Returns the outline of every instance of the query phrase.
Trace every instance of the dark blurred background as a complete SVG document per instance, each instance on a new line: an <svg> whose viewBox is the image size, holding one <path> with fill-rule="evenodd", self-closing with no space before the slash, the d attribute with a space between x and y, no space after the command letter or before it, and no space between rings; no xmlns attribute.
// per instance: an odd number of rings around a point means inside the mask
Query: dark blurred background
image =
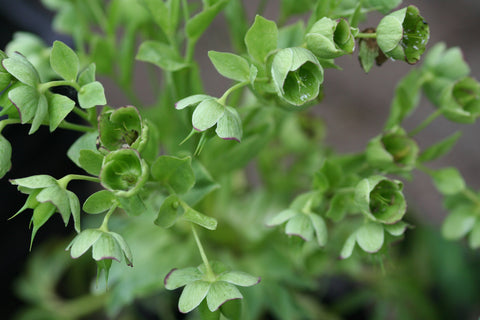
<svg viewBox="0 0 480 320"><path fill-rule="evenodd" d="M2 318L7 319L22 303L12 293L12 282L23 271L25 260L29 254L30 232L28 228L30 214L22 214L12 220L6 220L23 205L25 198L7 180L42 173L58 177L78 171L66 156L52 156L65 154L68 148L79 135L58 129L54 134L48 134L48 129L42 128L35 135L29 136L26 126L8 126L3 133L13 145L12 169L0 183L2 198L2 213L0 228L2 262L0 272L2 288L7 294L1 301ZM394 63L389 61L381 67L374 67L368 75L364 74L355 55L336 60L345 71L327 70L325 78L325 100L315 109L324 118L327 126L327 142L340 152L354 152L363 150L368 140L379 133L388 114L390 102L396 83L411 67L401 62ZM480 0L416 0L402 3L416 5L430 26L431 36L429 47L440 41L446 42L448 47L460 46L475 78L480 79L480 42L477 34L480 29ZM465 131L459 143L448 156L435 163L436 167L451 165L458 167L469 185L476 189L480 189L480 147L478 141L480 130L478 125L457 125L438 119L428 129L418 135L419 144L424 147L460 129ZM69 38L55 33L51 28L53 14L42 7L39 0L0 0L0 47L4 48L16 31L26 31L38 34L49 46L55 39L71 43ZM441 198L427 177L418 172L412 183L407 183L405 189L407 200L416 219L438 228L446 214L441 204ZM224 27L225 21L219 16L211 27L214 32L206 34L200 41L196 59L201 63L206 92L216 96L229 86L214 70L206 54L207 50L229 51L228 29ZM72 229L64 227L59 215L55 215L36 236L33 249L52 235L60 236L69 234ZM413 128L430 114L432 106L423 98L419 110L406 124L407 128ZM106 80L107 99L112 106L123 106L129 102L117 88L108 85ZM273 19L277 17L279 1L268 1L265 13L266 18ZM378 24L380 16L372 14L360 29ZM249 17L253 17L259 1L243 1L248 4ZM136 74L137 88L147 88L142 83L142 69ZM149 91L142 93L145 101L149 101ZM72 184L72 188L81 193L80 187Z"/></svg>

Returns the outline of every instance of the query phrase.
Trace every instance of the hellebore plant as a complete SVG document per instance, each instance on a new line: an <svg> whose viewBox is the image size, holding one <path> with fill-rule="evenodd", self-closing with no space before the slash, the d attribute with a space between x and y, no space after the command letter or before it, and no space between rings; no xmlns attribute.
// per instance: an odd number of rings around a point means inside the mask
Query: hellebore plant
<svg viewBox="0 0 480 320"><path fill-rule="evenodd" d="M416 6L399 7L401 0L373 1L282 0L278 22L262 16L263 0L255 17L248 17L242 0L149 0L75 1L43 0L44 5L55 12L54 29L71 37L71 43L56 41L50 46L34 35L18 32L4 52L0 50L0 177L6 176L28 198L14 216L31 211L32 239L56 212L67 226L72 216L75 235L62 244L78 264L41 255L31 262L52 261L50 267L42 269L42 278L26 274L18 292L32 304L26 312L47 319L111 318L132 319L143 315L165 319L179 318L178 312L189 313L188 319L338 319L350 313L341 306L367 302L375 318L439 319L428 299L405 300L405 296L424 297L422 281L391 280L388 273L391 265L407 268L393 244L416 233L407 229L416 225L403 192L419 170L427 174L444 199L445 208L450 212L441 229L445 238L455 240L467 237L472 250L480 247L480 193L468 187L456 167L432 168L429 163L447 154L461 137L459 131L425 148L416 136L439 116L456 123L475 123L480 114L480 83L472 77L459 49L437 44L425 53L430 29ZM383 128L356 154L340 154L324 143L326 124L320 119L324 85L329 82L327 69L342 70L334 59L348 55L356 56L365 72L382 63L402 63L409 71L395 89L389 115ZM14 179L16 139L3 129L16 124L29 125L29 135L47 127L49 131L68 130L79 133L66 155L79 169L59 179L45 173ZM218 16L226 18L234 53L211 50L206 53L217 73L228 80L228 88L221 95L204 90L196 46ZM70 300L57 295L54 282L43 286L43 278L58 282L70 271L80 276L73 283L90 283L93 277L83 256L90 250L97 267L97 276L106 275L105 289L100 282ZM334 308L317 296L330 290L325 284L346 278L359 282L362 294L334 297ZM147 69L155 100L147 106L134 88L137 61ZM405 121L418 108L423 93L436 109L411 131ZM108 77L126 97L121 105L111 105L102 82ZM359 23L368 23L368 13L375 11L383 16L379 24L360 31ZM66 188L71 181L82 182L87 194L77 194ZM28 296L26 283L40 291ZM370 265L380 263L383 274ZM394 316L391 310L402 310L402 315ZM414 314L419 307L423 315Z"/></svg>

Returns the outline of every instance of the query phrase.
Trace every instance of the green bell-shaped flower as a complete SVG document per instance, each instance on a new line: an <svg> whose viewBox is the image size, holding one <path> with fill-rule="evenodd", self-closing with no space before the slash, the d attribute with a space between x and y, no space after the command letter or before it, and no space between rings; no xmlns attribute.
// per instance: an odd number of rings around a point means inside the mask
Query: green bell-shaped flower
<svg viewBox="0 0 480 320"><path fill-rule="evenodd" d="M361 180L357 185L355 189L355 202L359 210L368 218L373 221L388 224L394 224L401 220L406 212L406 202L402 191L403 185L400 181L394 180L390 180L382 176L377 175Z"/></svg>
<svg viewBox="0 0 480 320"><path fill-rule="evenodd" d="M290 104L297 106L303 105L317 98L320 92L320 86L323 82L324 78L324 74L323 69L318 60L312 52L304 48L297 47L282 49L275 54L271 68L271 73L275 89L279 97Z"/></svg>
<svg viewBox="0 0 480 320"><path fill-rule="evenodd" d="M480 116L480 83L471 77L466 77L455 82L444 88L440 100L442 104L441 109L444 116L448 119L454 122L465 123L474 123L476 119Z"/></svg>
<svg viewBox="0 0 480 320"><path fill-rule="evenodd" d="M148 126L144 123L138 110L133 106L126 106L116 109L112 109L108 107L104 108L99 118L99 136L102 146L111 151L126 147L135 149L141 152L147 142L148 134Z"/></svg>
<svg viewBox="0 0 480 320"><path fill-rule="evenodd" d="M424 51L429 38L429 29L428 25L420 14L418 9L414 6L410 6L391 13L383 18L377 27L377 43L386 56L396 60L402 60L410 64L415 64L420 58Z"/></svg>
<svg viewBox="0 0 480 320"><path fill-rule="evenodd" d="M121 149L109 153L105 156L100 174L100 182L106 189L112 191L116 195L120 197L129 197L138 193L147 180L149 171L145 160L141 159L137 151L133 149Z"/></svg>
<svg viewBox="0 0 480 320"><path fill-rule="evenodd" d="M411 170L415 165L419 149L415 141L409 137L403 129L398 127L374 138L369 143L366 149L366 157L368 163L375 167L391 173Z"/></svg>
<svg viewBox="0 0 480 320"><path fill-rule="evenodd" d="M332 59L343 55L352 53L355 46L355 40L353 32L358 32L358 29L352 29L347 21L343 19L340 19L336 21L326 17L324 17L315 23L305 37L307 48L315 54L318 58L325 59Z"/></svg>

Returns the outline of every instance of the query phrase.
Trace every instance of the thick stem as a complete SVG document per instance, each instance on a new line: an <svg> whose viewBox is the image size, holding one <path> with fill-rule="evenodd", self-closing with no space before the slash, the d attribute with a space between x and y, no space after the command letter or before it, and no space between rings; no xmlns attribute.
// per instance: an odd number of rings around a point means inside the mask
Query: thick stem
<svg viewBox="0 0 480 320"><path fill-rule="evenodd" d="M46 92L49 88L59 86L70 86L74 88L78 91L80 90L80 85L74 81L68 80L54 80L56 81L51 81L39 84L38 87L39 92L42 93Z"/></svg>
<svg viewBox="0 0 480 320"><path fill-rule="evenodd" d="M72 130L82 132L91 132L95 131L95 128L88 126L81 125L70 123L64 120L59 124L59 126L57 127L64 129Z"/></svg>
<svg viewBox="0 0 480 320"><path fill-rule="evenodd" d="M358 33L355 37L356 38L375 38L377 37L376 33L363 33L362 32Z"/></svg>
<svg viewBox="0 0 480 320"><path fill-rule="evenodd" d="M17 124L21 123L21 120L19 119L5 119L0 121L0 134L2 131L7 125L12 124Z"/></svg>
<svg viewBox="0 0 480 320"><path fill-rule="evenodd" d="M106 214L103 220L102 224L98 229L104 232L108 232L109 231L108 227L108 223L111 216L117 207L116 203L115 205L112 206Z"/></svg>
<svg viewBox="0 0 480 320"><path fill-rule="evenodd" d="M66 188L70 181L74 180L78 180L89 181L98 183L100 182L99 178L91 176L82 175L74 174L69 174L58 180L59 185L63 187L64 188Z"/></svg>
<svg viewBox="0 0 480 320"><path fill-rule="evenodd" d="M245 81L236 84L228 89L218 100L219 103L223 105L227 104L226 103L226 101L229 95L236 90L237 90L249 84L251 82L247 81Z"/></svg>

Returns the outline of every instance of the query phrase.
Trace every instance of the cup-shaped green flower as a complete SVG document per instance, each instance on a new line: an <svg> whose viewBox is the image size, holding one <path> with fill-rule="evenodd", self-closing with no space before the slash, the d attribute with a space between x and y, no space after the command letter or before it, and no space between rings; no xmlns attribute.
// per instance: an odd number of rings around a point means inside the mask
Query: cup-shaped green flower
<svg viewBox="0 0 480 320"><path fill-rule="evenodd" d="M471 77L465 77L445 87L442 93L440 100L442 104L441 109L444 116L451 121L462 123L474 123L476 119L480 116L480 83Z"/></svg>
<svg viewBox="0 0 480 320"><path fill-rule="evenodd" d="M138 193L147 180L149 171L145 160L141 159L137 151L133 149L128 148L109 152L104 158L102 168L100 174L100 181L103 187L111 191L116 195L122 197L129 197Z"/></svg>
<svg viewBox="0 0 480 320"><path fill-rule="evenodd" d="M318 57L322 59L332 59L343 55L352 53L355 46L355 40L353 32L357 32L357 29L352 29L347 21L343 19L335 20L325 17L315 23L305 37L307 48L311 51Z"/></svg>
<svg viewBox="0 0 480 320"><path fill-rule="evenodd" d="M367 146L366 151L366 156L368 163L375 167L391 173L402 171L409 171L414 167L418 155L419 149L415 141L409 137L403 129L397 127L381 135L374 137Z"/></svg>
<svg viewBox="0 0 480 320"><path fill-rule="evenodd" d="M394 224L401 220L406 211L406 202L402 192L403 184L399 181L395 180L391 180L382 176L376 175L362 180L358 183L355 189L355 203L359 210L368 218L373 221L388 224Z"/></svg>
<svg viewBox="0 0 480 320"><path fill-rule="evenodd" d="M303 105L317 98L320 92L320 86L323 82L324 78L324 73L323 69L315 55L310 51L304 48L298 47L280 49L274 56L271 68L271 74L276 92L279 97L290 104L297 106Z"/></svg>
<svg viewBox="0 0 480 320"><path fill-rule="evenodd" d="M148 126L144 124L138 109L133 106L125 106L117 109L113 109L108 107L103 108L102 114L100 115L98 124L100 141L103 147L111 151L126 147L129 147L141 151L145 145L148 137Z"/></svg>
<svg viewBox="0 0 480 320"><path fill-rule="evenodd" d="M243 299L242 295L236 286L248 287L258 284L261 278L239 271L231 271L220 263L216 262L212 263L210 272L203 264L197 267L191 267L180 269L173 269L165 277L164 282L166 289L173 290L185 286L180 297L178 305L179 311L183 313L188 313L197 307L205 298L209 311L214 312L220 308L226 302L236 299Z"/></svg>
<svg viewBox="0 0 480 320"><path fill-rule="evenodd" d="M378 45L385 55L396 60L401 60L414 65L420 58L424 51L429 38L429 27L422 16L420 16L418 8L414 6L409 6L394 12L393 12L382 19L377 27L377 41Z"/></svg>
<svg viewBox="0 0 480 320"><path fill-rule="evenodd" d="M78 258L91 248L92 248L92 256L94 260L99 261L107 259L115 260L121 262L125 257L125 261L128 266L133 266L132 253L127 243L120 234L114 232L97 229L85 229L74 238L67 247L66 250L70 250L70 254L73 259Z"/></svg>

